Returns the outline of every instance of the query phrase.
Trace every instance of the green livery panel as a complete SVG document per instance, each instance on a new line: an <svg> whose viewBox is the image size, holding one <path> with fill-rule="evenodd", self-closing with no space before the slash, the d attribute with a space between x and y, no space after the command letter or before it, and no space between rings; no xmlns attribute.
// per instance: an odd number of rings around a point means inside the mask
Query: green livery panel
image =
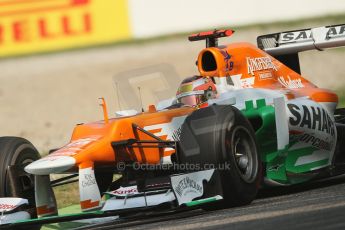
<svg viewBox="0 0 345 230"><path fill-rule="evenodd" d="M254 128L257 140L260 157L264 167L264 175L267 180L277 184L288 185L300 183L310 180L315 176L314 170L318 168L322 168L328 164L328 159L325 159L310 163L298 165L296 164L299 158L312 155L318 148L312 146L297 148L295 146L299 139L301 134L289 134L289 144L282 150L277 150L277 135L275 121L275 108L271 105L267 105L264 98L256 101L256 106L254 106L254 101L245 101L245 108L241 111L248 119Z"/></svg>

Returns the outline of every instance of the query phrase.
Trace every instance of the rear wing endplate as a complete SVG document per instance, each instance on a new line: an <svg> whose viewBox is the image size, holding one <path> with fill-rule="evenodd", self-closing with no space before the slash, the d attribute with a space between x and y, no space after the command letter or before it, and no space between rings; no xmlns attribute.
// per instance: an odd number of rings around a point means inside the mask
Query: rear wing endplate
<svg viewBox="0 0 345 230"><path fill-rule="evenodd" d="M328 48L332 48L336 47L345 46L345 23L340 25L335 25L315 28L298 30L271 34L259 36L257 40L258 47L273 56L278 56L282 55L295 54L303 51L314 50L319 50L321 51Z"/></svg>

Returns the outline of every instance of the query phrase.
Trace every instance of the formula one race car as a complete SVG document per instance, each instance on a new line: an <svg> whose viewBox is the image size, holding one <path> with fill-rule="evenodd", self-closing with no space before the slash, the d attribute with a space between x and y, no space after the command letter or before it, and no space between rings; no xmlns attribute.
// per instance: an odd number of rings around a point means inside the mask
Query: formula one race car
<svg viewBox="0 0 345 230"><path fill-rule="evenodd" d="M0 195L23 198L0 198L1 227L16 227L78 219L130 214L150 210L177 210L194 206L209 209L249 204L255 197L259 188L264 186L291 185L345 173L345 147L343 143L345 132L345 109L337 108L338 97L334 92L317 87L300 75L299 52L314 49L321 50L345 45L345 24L271 34L257 37L258 48L248 43L236 43L225 46L218 46L218 38L233 35L232 30L217 30L195 34L189 37L190 41L206 40L206 48L200 52L197 61L199 75L186 78L181 84L174 99L165 101L141 113L121 111L125 116L108 119L105 102L103 100L104 120L86 124L80 124L75 127L69 144L36 161L37 151L19 151L30 144L20 145L17 139L0 139L0 146L11 146L2 149L0 157L1 173ZM63 184L75 176L79 176L80 204L82 214L59 216L52 186ZM72 174L54 181L50 181L50 174ZM122 174L121 179L113 181L113 174Z"/></svg>

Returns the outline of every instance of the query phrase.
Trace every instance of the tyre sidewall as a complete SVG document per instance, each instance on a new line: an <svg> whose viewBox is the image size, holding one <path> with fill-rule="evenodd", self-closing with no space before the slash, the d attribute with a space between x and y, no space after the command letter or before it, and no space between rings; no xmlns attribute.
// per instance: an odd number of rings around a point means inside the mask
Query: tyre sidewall
<svg viewBox="0 0 345 230"><path fill-rule="evenodd" d="M258 190L260 177L261 167L254 130L249 122L236 107L224 107L225 112L221 112L217 120L217 125L222 128L216 133L215 138L216 146L218 146L217 153L220 159L218 160L224 164L228 163L231 168L228 170L220 170L221 179L223 184L224 196L226 203L232 206L244 205L250 203L255 197ZM235 129L236 130L240 128L246 130L252 141L255 148L253 149L255 158L254 159L257 166L256 169L256 174L253 180L249 183L244 180L238 172L236 160L233 153L234 149L233 142L231 145L231 153L226 146L226 138L233 137Z"/></svg>
<svg viewBox="0 0 345 230"><path fill-rule="evenodd" d="M221 207L238 206L248 204L255 198L261 178L261 162L259 158L258 150L254 131L248 119L235 107L228 105L214 105L201 109L195 111L187 117L181 128L181 136L180 141L181 153L179 157L181 163L197 164L205 167L207 165L213 164L216 169L218 167L223 191L223 195L224 199ZM236 168L236 161L233 154L226 149L225 143L227 136L233 132L238 127L244 128L251 137L255 151L257 167L257 173L249 184L243 180ZM226 163L231 169L226 168Z"/></svg>
<svg viewBox="0 0 345 230"><path fill-rule="evenodd" d="M0 197L10 196L11 192L7 190L8 188L8 177L7 172L8 166L17 165L22 165L24 169L24 167L29 163L35 160L39 159L39 154L35 147L28 141L22 138L16 137L0 137L0 187L1 185L0 192Z"/></svg>

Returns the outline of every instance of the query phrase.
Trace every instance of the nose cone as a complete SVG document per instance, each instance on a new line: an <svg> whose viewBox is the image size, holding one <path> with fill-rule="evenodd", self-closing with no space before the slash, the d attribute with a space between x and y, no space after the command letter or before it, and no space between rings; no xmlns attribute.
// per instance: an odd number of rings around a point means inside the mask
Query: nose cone
<svg viewBox="0 0 345 230"><path fill-rule="evenodd" d="M60 173L66 171L74 166L76 161L73 157L65 156L47 156L32 163L26 166L24 170L28 173L36 175L48 175L54 173Z"/></svg>

